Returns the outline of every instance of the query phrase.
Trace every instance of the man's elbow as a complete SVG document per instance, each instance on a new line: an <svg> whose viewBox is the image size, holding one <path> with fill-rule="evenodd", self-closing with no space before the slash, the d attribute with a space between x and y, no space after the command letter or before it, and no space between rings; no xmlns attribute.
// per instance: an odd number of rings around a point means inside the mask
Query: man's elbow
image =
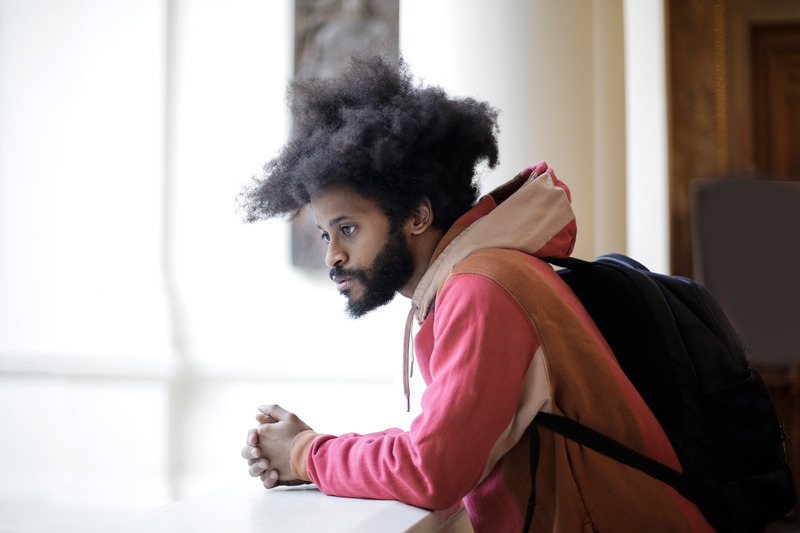
<svg viewBox="0 0 800 533"><path fill-rule="evenodd" d="M442 481L431 483L423 490L414 495L413 501L406 502L419 507L432 510L448 510L459 504L469 491L469 488L465 488L463 484L457 483L452 480L442 480Z"/></svg>

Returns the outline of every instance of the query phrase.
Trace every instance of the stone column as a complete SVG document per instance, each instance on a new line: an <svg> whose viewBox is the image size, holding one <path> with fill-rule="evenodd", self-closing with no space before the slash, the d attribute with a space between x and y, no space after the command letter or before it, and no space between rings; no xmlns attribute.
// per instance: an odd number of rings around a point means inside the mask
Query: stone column
<svg viewBox="0 0 800 533"><path fill-rule="evenodd" d="M362 53L376 54L398 58L398 22L399 0L295 0L295 78L328 77L339 72L351 56ZM310 209L305 209L303 213L294 220L292 227L292 261L295 266L314 268L324 267L325 246L320 239Z"/></svg>

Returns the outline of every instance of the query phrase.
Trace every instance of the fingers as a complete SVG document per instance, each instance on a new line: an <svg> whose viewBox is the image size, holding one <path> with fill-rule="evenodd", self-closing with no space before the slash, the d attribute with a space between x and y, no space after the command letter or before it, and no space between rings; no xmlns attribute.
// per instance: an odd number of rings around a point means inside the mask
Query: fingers
<svg viewBox="0 0 800 533"><path fill-rule="evenodd" d="M289 412L277 405L263 405L258 407L259 412L268 417L271 417L275 421L279 421L285 419L293 414Z"/></svg>
<svg viewBox="0 0 800 533"><path fill-rule="evenodd" d="M242 449L241 454L244 459L250 460L259 458L261 454L260 450L257 446L258 440L258 436L257 429L254 428L248 431L246 441L247 445Z"/></svg>
<svg viewBox="0 0 800 533"><path fill-rule="evenodd" d="M257 430L255 428L248 430L247 437L247 445L250 446L256 446L258 441L258 437Z"/></svg>
<svg viewBox="0 0 800 533"><path fill-rule="evenodd" d="M273 470L266 472L262 473L260 477L262 481L265 488L270 489L275 487L278 483L279 474L277 470Z"/></svg>
<svg viewBox="0 0 800 533"><path fill-rule="evenodd" d="M259 458L261 454L261 450L257 447L251 446L247 446L242 449L241 454L244 459L250 460L254 460Z"/></svg>
<svg viewBox="0 0 800 533"><path fill-rule="evenodd" d="M265 459L260 459L258 460L252 460L248 462L250 463L249 470L249 475L252 477L261 477L268 474L269 462Z"/></svg>

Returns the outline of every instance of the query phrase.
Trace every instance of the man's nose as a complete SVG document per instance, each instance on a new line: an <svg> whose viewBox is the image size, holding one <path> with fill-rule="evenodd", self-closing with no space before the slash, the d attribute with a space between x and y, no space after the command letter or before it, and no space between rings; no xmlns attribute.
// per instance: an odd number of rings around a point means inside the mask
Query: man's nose
<svg viewBox="0 0 800 533"><path fill-rule="evenodd" d="M336 242L332 240L329 244L327 250L325 258L325 262L328 267L333 267L339 265L343 265L346 261L347 257L343 249Z"/></svg>

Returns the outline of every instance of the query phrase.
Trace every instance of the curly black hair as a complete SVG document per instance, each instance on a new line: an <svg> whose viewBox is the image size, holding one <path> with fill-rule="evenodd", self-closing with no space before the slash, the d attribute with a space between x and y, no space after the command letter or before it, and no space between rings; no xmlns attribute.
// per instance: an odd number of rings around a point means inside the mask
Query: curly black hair
<svg viewBox="0 0 800 533"><path fill-rule="evenodd" d="M255 177L239 196L245 220L249 222L287 214L294 217L313 196L332 184L345 184L362 196L377 202L392 223L404 221L425 197L430 199L434 214L434 226L446 230L461 215L474 205L479 193L475 178L476 166L485 160L492 169L498 162L497 111L486 103L469 98L452 98L439 87L428 87L415 83L404 60L392 61L377 57L353 57L341 74L334 78L297 80L290 85L289 96L295 121L292 137L275 158L265 164L263 178Z"/></svg>

